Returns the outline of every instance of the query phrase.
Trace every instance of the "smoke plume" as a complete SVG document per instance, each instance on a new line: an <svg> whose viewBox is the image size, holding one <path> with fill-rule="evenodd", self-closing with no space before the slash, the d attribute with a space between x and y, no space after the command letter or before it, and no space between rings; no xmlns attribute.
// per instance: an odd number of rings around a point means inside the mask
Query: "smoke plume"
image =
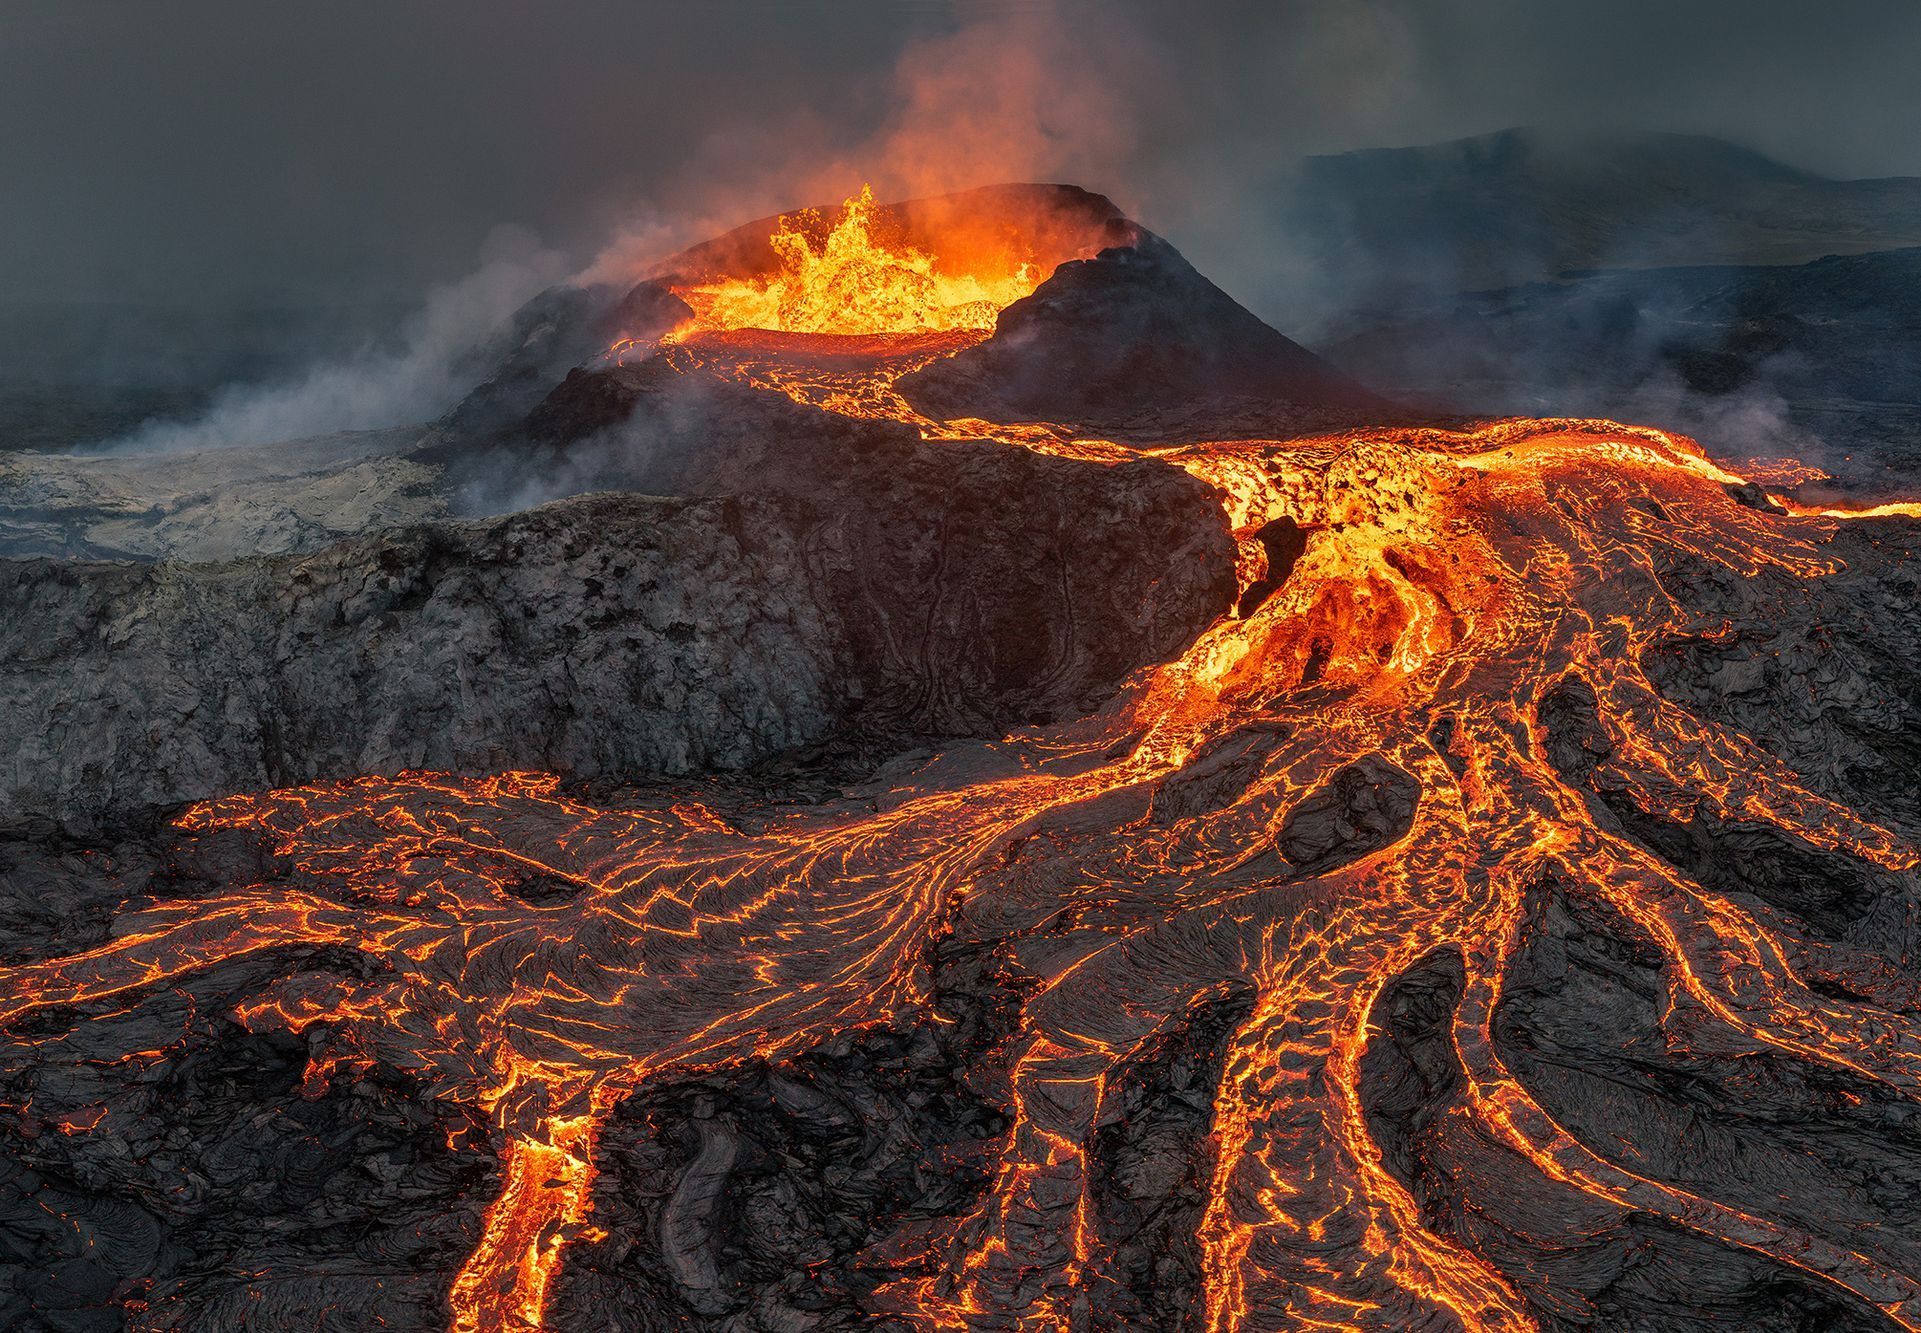
<svg viewBox="0 0 1921 1333"><path fill-rule="evenodd" d="M464 279L430 293L393 348L368 348L350 359L318 364L299 376L280 383L227 386L203 415L184 421L153 421L102 447L112 452L172 452L273 443L340 432L376 429L428 420L452 406L485 371L482 353L518 308L567 272L566 260L521 230L502 227L488 240L479 269Z"/></svg>

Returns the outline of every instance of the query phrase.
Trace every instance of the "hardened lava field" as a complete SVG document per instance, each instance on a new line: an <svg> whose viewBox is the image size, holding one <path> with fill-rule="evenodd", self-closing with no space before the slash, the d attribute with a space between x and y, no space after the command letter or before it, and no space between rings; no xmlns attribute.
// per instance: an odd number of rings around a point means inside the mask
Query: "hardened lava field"
<svg viewBox="0 0 1921 1333"><path fill-rule="evenodd" d="M1171 469L1205 487L1235 545L1232 605L1086 713L1031 720L898 756L877 773L589 784L539 771L409 771L203 799L152 835L139 884L126 854L73 851L101 906L96 942L68 953L14 951L0 1094L36 1126L25 1154L48 1179L132 1199L123 1232L189 1201L155 1191L243 1189L184 1141L129 1166L114 1146L220 1075L219 1049L281 1052L280 1085L249 1093L272 1126L355 1097L368 1123L338 1141L404 1186L388 1218L262 1224L244 1244L163 1280L152 1257L99 1303L134 1328L1461 1329L1667 1328L1684 1302L1735 1328L1921 1327L1912 1101L1921 1092L1921 999L1913 980L1913 509L1797 506L1709 460L1691 440L1650 428L1558 419L1314 432L1295 438L1098 439L1071 421L931 416L904 381L1037 288L964 287L964 300L927 286L936 260L848 256L862 200L819 247L795 233L777 245L788 274L611 350L611 382L778 393L821 421L909 431L932 448L1024 450L1095 470ZM793 276L890 265L943 313L834 334L812 326ZM70 1200L91 1246L159 1252L175 1241L117 1234L111 1209Z"/></svg>

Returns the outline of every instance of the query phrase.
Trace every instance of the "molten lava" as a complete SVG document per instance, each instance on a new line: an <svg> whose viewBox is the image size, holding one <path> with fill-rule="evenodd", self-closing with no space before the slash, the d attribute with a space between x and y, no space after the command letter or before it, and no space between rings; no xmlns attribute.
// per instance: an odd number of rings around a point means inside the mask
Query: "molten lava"
<svg viewBox="0 0 1921 1333"><path fill-rule="evenodd" d="M1203 1254L1206 1329L1529 1329L1537 1318L1510 1278L1431 1225L1378 1146L1360 1102L1360 1063L1390 985L1437 951L1459 959L1465 987L1446 1032L1467 1078L1454 1114L1564 1190L1775 1256L1921 1330L1921 1286L1862 1233L1846 1246L1642 1175L1567 1132L1504 1065L1490 1032L1508 971L1553 885L1569 886L1635 923L1660 950L1673 996L1747 1042L1921 1095L1921 1024L1809 986L1804 944L1595 818L1587 793L1544 756L1542 699L1572 681L1594 698L1600 770L1645 809L1706 809L1909 875L1918 851L1894 833L1816 793L1754 741L1664 698L1639 665L1652 646L1703 626L1664 581L1674 561L1821 580L1836 568L1823 546L1845 516L1752 507L1690 440L1601 422L1519 421L1469 433L1391 429L1299 440L1169 445L1159 455L1213 486L1242 545L1243 583L1262 586L1270 556L1258 535L1283 519L1306 538L1284 580L1091 718L953 751L887 791L768 814L685 801L641 808L576 799L553 777L404 775L225 798L192 807L179 828L248 830L290 867L283 876L129 910L97 949L6 969L1 1019L52 1006L126 1005L188 972L256 951L317 944L366 954L378 967L262 999L247 1021L326 1028L349 1056L398 1068L492 1119L502 1175L478 1244L451 1289L459 1333L537 1329L568 1245L588 1245L597 1128L637 1085L734 1062L787 1059L853 1028L941 1021L926 962L941 937L1008 942L1029 981L1016 1033L998 1054L1011 1121L986 1195L881 1296L888 1317L916 1329L1085 1329L1105 1250L1088 1168L1092 1137L1114 1114L1109 1077L1208 995L1251 996L1216 1088ZM705 326L837 333L982 328L1034 278L943 279L927 256L877 243L865 191L817 248L795 231L777 234L780 274L688 292ZM927 422L890 391L903 362L785 364L720 341L668 353L818 406L1098 460L1113 448L1056 430ZM1325 864L1287 839L1296 812L1348 772L1386 774L1419 794L1391 845ZM531 872L567 893L533 902L514 889Z"/></svg>
<svg viewBox="0 0 1921 1333"><path fill-rule="evenodd" d="M863 186L858 196L848 199L818 245L808 234L826 223L813 212L782 219L769 241L778 264L775 274L761 278L731 278L680 288L677 293L694 309L698 328L704 331L751 329L807 334L859 335L960 330L992 330L1000 309L1030 294L1043 277L1032 264L1021 263L1009 271L947 271L940 260L887 233L889 229L869 187Z"/></svg>

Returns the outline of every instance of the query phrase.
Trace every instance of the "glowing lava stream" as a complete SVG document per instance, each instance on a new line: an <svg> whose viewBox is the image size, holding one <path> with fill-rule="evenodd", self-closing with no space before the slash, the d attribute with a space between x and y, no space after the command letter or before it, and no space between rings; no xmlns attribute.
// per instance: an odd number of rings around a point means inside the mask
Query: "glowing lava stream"
<svg viewBox="0 0 1921 1333"><path fill-rule="evenodd" d="M378 981L296 974L242 1013L249 1024L331 1025L337 1041L493 1115L504 1179L449 1300L460 1333L536 1329L567 1246L587 1233L596 1127L636 1084L727 1062L790 1057L848 1029L930 1018L925 960L936 936L1004 943L1035 982L1005 1049L1014 1117L991 1188L947 1240L930 1277L903 1278L881 1294L890 1316L921 1328L1087 1328L1105 1251L1087 1169L1111 1071L1211 995L1247 993L1253 1008L1231 1038L1215 1103L1211 1194L1200 1236L1208 1329L1535 1327L1511 1280L1427 1224L1365 1125L1358 1076L1379 999L1397 977L1440 950L1458 956L1467 977L1451 1036L1468 1081L1461 1112L1555 1183L1796 1265L1921 1330L1921 1285L1857 1236L1855 1250L1622 1169L1566 1133L1503 1065L1489 1031L1506 971L1550 885L1606 903L1659 945L1673 997L1745 1042L1846 1069L1911 1095L1921 1090L1921 1027L1810 991L1797 974L1798 943L1596 821L1583 794L1544 757L1541 699L1556 684L1584 685L1609 748L1596 765L1650 811L1697 807L1909 874L1917 854L1898 837L1809 790L1754 742L1665 700L1640 668L1643 649L1710 625L1674 599L1663 576L1678 562L1819 578L1833 570L1820 545L1841 519L1747 508L1690 441L1606 423L1521 422L1469 434L1411 430L1186 447L1162 455L1219 489L1251 582L1266 571L1255 531L1284 517L1307 532L1305 550L1281 587L1245 619L1225 619L1093 719L948 751L893 790L736 824L692 800L665 810L596 808L539 774L467 780L424 773L225 798L190 808L182 829L252 828L298 867L285 881L126 912L101 948L6 970L0 1017L118 997L250 951L316 943L363 951L386 969ZM1346 769L1370 765L1419 787L1409 827L1392 845L1334 865L1283 854L1288 818ZM572 893L537 905L512 892L533 873ZM1045 431L1011 438L1082 455L1102 450Z"/></svg>

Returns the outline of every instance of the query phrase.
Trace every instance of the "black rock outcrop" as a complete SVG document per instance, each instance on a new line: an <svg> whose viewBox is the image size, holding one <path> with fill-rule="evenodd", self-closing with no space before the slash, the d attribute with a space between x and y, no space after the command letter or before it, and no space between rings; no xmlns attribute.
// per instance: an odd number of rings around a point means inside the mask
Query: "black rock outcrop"
<svg viewBox="0 0 1921 1333"><path fill-rule="evenodd" d="M1394 415L1391 406L1309 351L1267 325L1202 276L1168 243L1145 233L1131 246L1106 249L1091 259L1064 264L1029 297L1003 310L994 337L903 379L898 388L913 406L936 418L979 417L995 420L1071 422L1093 431L1133 436L1164 434L1171 424L1205 432L1212 422L1257 413L1269 429L1297 429L1366 415L1378 420Z"/></svg>

